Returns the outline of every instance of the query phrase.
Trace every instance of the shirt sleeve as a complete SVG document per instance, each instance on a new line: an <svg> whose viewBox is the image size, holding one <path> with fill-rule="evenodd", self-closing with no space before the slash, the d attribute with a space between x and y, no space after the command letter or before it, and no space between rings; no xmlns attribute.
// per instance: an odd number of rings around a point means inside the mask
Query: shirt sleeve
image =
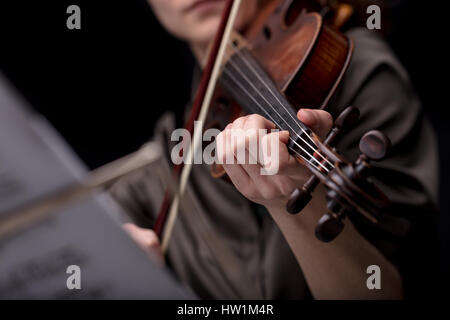
<svg viewBox="0 0 450 320"><path fill-rule="evenodd" d="M144 228L153 228L157 217L156 216L162 204L164 198L167 185L161 178L159 170L167 170L166 174L170 174L171 170L170 166L165 167L157 166L150 166L121 179L112 186L109 191L112 196L120 205L128 215L130 221ZM152 141L159 143L164 150L162 163L170 164L170 147L168 143L170 140L170 133L175 129L175 114L168 112L159 119L155 128L155 132Z"/></svg>
<svg viewBox="0 0 450 320"><path fill-rule="evenodd" d="M392 204L388 212L384 212L380 225L375 226L359 218L352 220L359 232L397 266L403 277L407 294L411 295L422 290L427 281L418 276L433 268L437 250L437 241L435 227L436 207L439 181L437 144L433 130L423 114L421 104L413 89L406 72L385 43L372 31L357 29L348 33L355 43L354 56L348 71L345 76L341 87L336 94L329 111L335 116L346 107L351 105L360 109L361 115L359 124L345 135L336 148L349 160L355 160L359 155L359 140L369 130L381 130L391 139L392 147L386 159L374 165L377 186L391 198Z"/></svg>

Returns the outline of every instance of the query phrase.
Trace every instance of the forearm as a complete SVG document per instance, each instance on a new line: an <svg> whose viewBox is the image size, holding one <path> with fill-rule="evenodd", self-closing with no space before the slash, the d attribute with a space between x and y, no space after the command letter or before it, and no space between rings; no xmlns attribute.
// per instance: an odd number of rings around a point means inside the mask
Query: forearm
<svg viewBox="0 0 450 320"><path fill-rule="evenodd" d="M260 170L264 165L236 164L226 164L226 160L229 155L237 156L237 150L231 141L234 130L257 131L261 129L270 129L276 126L257 114L236 119L215 139L220 147L217 151L225 170L237 189L250 200L266 206L279 226L301 266L314 298L321 299L369 299L373 298L392 299L402 297L402 281L395 267L373 246L362 237L347 220L345 230L334 242L325 244L315 238L314 230L319 219L327 211L324 190L319 188L309 206L298 216L290 216L285 209L286 200L294 188L304 182L310 175L289 153L286 145L289 141L289 133L283 132L274 137L272 132L260 138L260 143L266 146L268 141L278 140L279 145L278 152L265 159L265 163L278 164L278 174L271 176L261 175ZM299 119L322 138L330 131L332 124L332 117L323 110L302 110L298 114ZM376 265L381 268L381 290L368 290L367 285L367 266ZM252 155L247 149L246 159L251 159Z"/></svg>
<svg viewBox="0 0 450 320"><path fill-rule="evenodd" d="M327 212L324 189L320 188L315 192L315 196L311 202L300 214L295 216L287 214L282 208L268 208L271 214L283 233L303 271L313 296L317 299L398 299L402 298L402 281L397 269L372 245L359 234L348 219L346 222L346 226L337 239L330 243L324 243L317 240L314 234L314 230L320 217ZM378 265L381 270L381 290L368 290L366 283L367 279L370 275L366 274L367 267L371 265Z"/></svg>

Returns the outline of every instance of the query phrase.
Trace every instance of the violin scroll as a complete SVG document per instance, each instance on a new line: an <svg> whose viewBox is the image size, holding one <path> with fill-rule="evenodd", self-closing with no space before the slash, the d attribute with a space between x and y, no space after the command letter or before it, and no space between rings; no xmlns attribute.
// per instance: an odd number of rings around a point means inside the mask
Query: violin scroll
<svg viewBox="0 0 450 320"><path fill-rule="evenodd" d="M316 237L323 242L329 242L335 239L344 229L344 219L349 215L361 213L372 222L377 224L377 218L382 210L390 205L390 200L371 182L367 178L371 177L371 170L370 161L380 161L385 158L391 146L391 143L388 137L379 131L369 131L360 141L360 147L361 155L353 164L349 163L336 163L336 168L329 175L325 184L327 190L328 210L330 211L321 217L315 231Z"/></svg>
<svg viewBox="0 0 450 320"><path fill-rule="evenodd" d="M343 132L352 128L356 125L359 119L360 112L357 108L350 106L345 109L337 118L334 123L334 127L325 139L324 144L329 146L334 147ZM297 214L301 212L311 200L313 192L318 185L320 181L316 175L312 175L303 187L295 189L291 195L286 207L287 211L292 214Z"/></svg>
<svg viewBox="0 0 450 320"><path fill-rule="evenodd" d="M359 109L352 107L347 107L335 121L335 125L321 145L322 152L328 155L327 159L334 163L334 169L325 175L318 171L313 170L313 174L303 186L294 190L286 206L287 211L292 214L297 214L303 210L312 198L312 193L322 180L327 192L327 207L329 212L323 215L319 221L315 231L316 237L323 242L329 242L335 239L344 229L344 221L346 217L358 213L362 214L370 221L376 223L379 212L390 204L389 200L368 178L372 175L370 161L382 161L386 156L391 146L389 138L379 131L370 131L361 138L359 146L362 155L353 163L348 163L336 154L333 148L343 133L355 126L359 118Z"/></svg>

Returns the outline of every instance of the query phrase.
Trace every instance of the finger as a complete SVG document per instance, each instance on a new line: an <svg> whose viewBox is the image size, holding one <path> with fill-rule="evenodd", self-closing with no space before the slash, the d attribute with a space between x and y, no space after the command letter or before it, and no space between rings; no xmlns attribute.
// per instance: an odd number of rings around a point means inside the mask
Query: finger
<svg viewBox="0 0 450 320"><path fill-rule="evenodd" d="M142 249L155 261L161 265L165 264L164 263L164 257L160 245L160 241L158 237L154 231L149 229L144 229L137 226L131 223L127 223L123 225L124 229L135 242Z"/></svg>
<svg viewBox="0 0 450 320"><path fill-rule="evenodd" d="M279 138L280 142L287 145L289 141L290 135L289 131L279 131Z"/></svg>
<svg viewBox="0 0 450 320"><path fill-rule="evenodd" d="M331 129L333 124L333 119L331 115L327 112L323 110L301 109L298 113L298 117L300 121L301 121L306 125L316 134L322 139L324 139Z"/></svg>
<svg viewBox="0 0 450 320"><path fill-rule="evenodd" d="M259 130L264 130L275 129L275 125L270 121L259 115L254 114L236 119L233 123L232 129L228 133L227 140L232 146L233 153L239 166L227 166L226 171L233 175L232 181L242 185L249 182L250 180L257 184L264 182L261 173L261 166L258 159ZM284 141L287 141L289 133L285 132L282 134ZM246 181L238 176L243 175L244 171L247 181Z"/></svg>
<svg viewBox="0 0 450 320"><path fill-rule="evenodd" d="M236 187L239 189L246 186L251 180L246 172L238 163L235 157L232 149L233 147L231 140L232 138L232 128L221 133L223 141L221 142L225 147L225 155L221 155L221 160L223 160L223 166L228 175Z"/></svg>
<svg viewBox="0 0 450 320"><path fill-rule="evenodd" d="M228 165L224 164L223 166L226 172L233 183L238 190L242 191L246 189L253 184L257 185L261 183L260 166L258 165L238 165L240 164Z"/></svg>
<svg viewBox="0 0 450 320"><path fill-rule="evenodd" d="M247 163L241 164L242 169L243 169L251 180L257 185L263 182L261 171L261 165L258 161L258 158L253 156L246 149L246 157L249 161Z"/></svg>
<svg viewBox="0 0 450 320"><path fill-rule="evenodd" d="M262 148L261 142L261 138L265 136L272 130L276 129L276 125L271 121L257 114L254 114L247 117L244 126L246 140L245 145L247 149L253 160L261 164L259 165L264 165L260 158L260 153L262 153L258 151ZM278 136L282 143L287 144L289 140L289 131L277 132ZM255 143L257 147L255 149Z"/></svg>
<svg viewBox="0 0 450 320"><path fill-rule="evenodd" d="M232 152L232 147L230 139L231 132L233 132L233 124L229 124L216 138L216 160L218 164L233 163L234 159L234 156Z"/></svg>
<svg viewBox="0 0 450 320"><path fill-rule="evenodd" d="M244 126L249 116L242 116L244 117L240 117L234 120L232 124L232 128L236 129L240 129L244 128Z"/></svg>
<svg viewBox="0 0 450 320"><path fill-rule="evenodd" d="M262 151L260 155L261 161L261 165L269 174L290 175L296 175L300 166L294 157L289 152L286 144L289 140L289 132L283 131L281 132L274 132L264 136L261 140L261 145Z"/></svg>
<svg viewBox="0 0 450 320"><path fill-rule="evenodd" d="M275 124L271 121L257 114L254 114L247 116L244 123L244 128L247 129L268 129L266 130L274 129L276 128Z"/></svg>
<svg viewBox="0 0 450 320"><path fill-rule="evenodd" d="M146 249L159 246L159 239L154 231L149 229L144 229L130 223L128 223L123 225L123 227L131 237L143 247Z"/></svg>
<svg viewBox="0 0 450 320"><path fill-rule="evenodd" d="M261 117L247 117L244 124L241 119L238 122L233 124L233 128L227 131L226 139L229 146L231 145L231 149L233 153L235 164L226 163L228 164L225 169L238 189L243 190L247 188L250 184L260 184L264 182L261 178L261 166L258 162L258 146L259 140L257 127L261 127L264 125L271 125ZM242 128L236 129L235 127L239 126Z"/></svg>

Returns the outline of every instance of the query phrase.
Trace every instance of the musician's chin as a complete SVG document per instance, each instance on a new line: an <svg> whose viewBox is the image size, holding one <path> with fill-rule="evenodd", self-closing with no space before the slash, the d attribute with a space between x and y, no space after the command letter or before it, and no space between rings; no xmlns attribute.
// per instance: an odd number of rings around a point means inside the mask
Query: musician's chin
<svg viewBox="0 0 450 320"><path fill-rule="evenodd" d="M207 18L212 16L216 16L220 17L223 11L225 2L224 0L200 0L202 1L197 1L187 10L189 14L195 15L200 18Z"/></svg>

